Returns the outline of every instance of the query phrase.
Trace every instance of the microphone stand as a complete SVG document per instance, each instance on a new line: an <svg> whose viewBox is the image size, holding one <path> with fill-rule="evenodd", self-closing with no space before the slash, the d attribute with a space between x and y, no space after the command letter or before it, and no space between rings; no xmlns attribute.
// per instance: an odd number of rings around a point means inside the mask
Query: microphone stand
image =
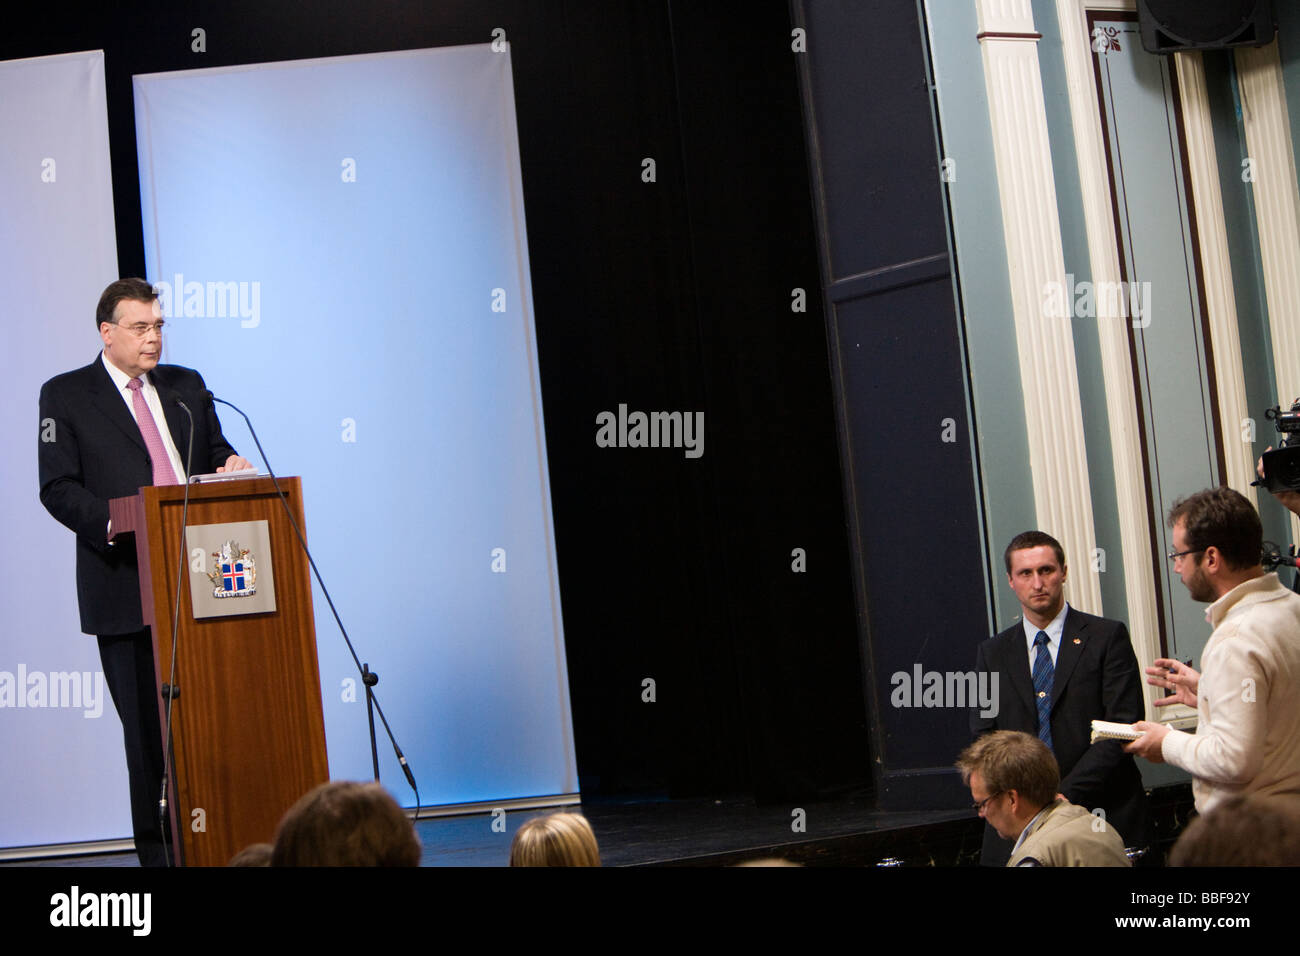
<svg viewBox="0 0 1300 956"><path fill-rule="evenodd" d="M172 852L169 848L168 832L169 828L168 797L172 752L172 718L173 702L180 695L176 682L181 583L185 575L186 559L185 534L187 523L189 492L188 477L191 471L194 424L192 412L184 402L177 397L174 403L186 412L190 424L186 453L182 518L179 529L178 562L176 588L174 596L169 679L160 689L165 702L164 763L159 801L159 820L164 853L167 867L173 866Z"/></svg>
<svg viewBox="0 0 1300 956"><path fill-rule="evenodd" d="M378 674L370 670L367 663L362 663L362 678L365 690L374 781L378 782L380 777L376 741L374 718L375 697L373 689L379 679Z"/></svg>
<svg viewBox="0 0 1300 956"><path fill-rule="evenodd" d="M279 499L324 596L349 652L366 688L366 694L372 762L375 782L380 782L376 738L373 716L377 713L407 781L417 797L415 818L419 820L420 802L418 785L373 690L379 679L378 674L361 661L318 569L308 546L276 477L249 417L238 407L207 390L206 395L210 403L217 402L232 408L244 419L276 490Z"/></svg>

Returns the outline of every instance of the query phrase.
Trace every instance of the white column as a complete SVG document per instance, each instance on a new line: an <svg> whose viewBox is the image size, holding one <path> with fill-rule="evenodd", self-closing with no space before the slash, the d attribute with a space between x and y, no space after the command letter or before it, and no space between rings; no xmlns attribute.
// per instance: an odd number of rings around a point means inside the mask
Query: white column
<svg viewBox="0 0 1300 956"><path fill-rule="evenodd" d="M1263 48L1238 48L1235 54L1248 154L1253 163L1253 192L1262 263L1278 399L1285 407L1300 395L1300 198L1290 132L1289 118L1276 40ZM1300 522L1292 516L1292 540L1300 540ZM1271 428L1271 424L1260 420L1260 428Z"/></svg>
<svg viewBox="0 0 1300 956"><path fill-rule="evenodd" d="M1225 483L1258 505L1255 489L1249 484L1255 479L1255 462L1252 443L1242 440L1243 420L1252 416L1246 399L1245 382L1225 220L1202 56L1198 53L1176 53L1175 58L1191 181L1190 185L1198 228L1201 276L1207 309L1226 468Z"/></svg>
<svg viewBox="0 0 1300 956"><path fill-rule="evenodd" d="M1149 666L1160 654L1160 635L1156 599L1156 582L1148 517L1148 497L1139 428L1137 390L1133 379L1127 317L1100 318L1098 327L1118 513L1128 624L1140 666ZM1071 115L1080 179L1091 273L1094 283L1119 283L1122 279L1110 187L1084 3L1080 0L1057 0L1057 15L1062 38ZM1146 687L1149 702L1161 695Z"/></svg>
<svg viewBox="0 0 1300 956"><path fill-rule="evenodd" d="M1071 319L1044 315L1044 303L1049 289L1064 290L1065 270L1034 25L1030 0L976 0L1010 284L1011 298L1026 419L1033 489L1038 525L1062 541L1072 570L1067 584L1067 598L1080 609L1098 612L1101 607L1099 579L1091 570L1095 537Z"/></svg>

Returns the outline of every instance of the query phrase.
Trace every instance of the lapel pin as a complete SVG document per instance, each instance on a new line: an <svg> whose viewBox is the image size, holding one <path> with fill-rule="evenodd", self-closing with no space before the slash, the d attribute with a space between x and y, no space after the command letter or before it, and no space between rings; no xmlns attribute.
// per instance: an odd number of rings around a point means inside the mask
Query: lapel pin
<svg viewBox="0 0 1300 956"><path fill-rule="evenodd" d="M1082 643L1080 638L1074 638L1072 642L1072 643L1076 645L1078 645Z"/></svg>

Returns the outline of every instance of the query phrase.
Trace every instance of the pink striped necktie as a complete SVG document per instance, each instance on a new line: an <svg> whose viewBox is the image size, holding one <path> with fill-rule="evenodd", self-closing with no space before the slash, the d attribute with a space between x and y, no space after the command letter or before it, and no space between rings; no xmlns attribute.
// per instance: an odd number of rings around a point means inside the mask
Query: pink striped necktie
<svg viewBox="0 0 1300 956"><path fill-rule="evenodd" d="M142 393L142 382L138 377L127 382L127 387L131 391L134 414L152 462L153 484L157 486L178 484L177 478L156 423L145 398Z"/></svg>

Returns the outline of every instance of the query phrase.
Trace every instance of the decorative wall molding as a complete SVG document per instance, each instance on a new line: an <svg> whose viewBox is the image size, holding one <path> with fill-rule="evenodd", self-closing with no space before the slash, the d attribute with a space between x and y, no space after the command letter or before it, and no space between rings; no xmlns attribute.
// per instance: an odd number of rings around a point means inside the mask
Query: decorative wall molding
<svg viewBox="0 0 1300 956"><path fill-rule="evenodd" d="M1253 192L1272 345L1277 400L1286 405L1300 395L1300 269L1300 197L1290 131L1289 118L1276 40L1262 48L1237 48L1235 55L1248 155L1253 161ZM1300 521L1293 515L1291 521L1293 541L1300 541Z"/></svg>
<svg viewBox="0 0 1300 956"><path fill-rule="evenodd" d="M1151 563L1152 545L1148 521L1148 490L1144 475L1136 388L1133 378L1126 319L1099 320L1099 334L1118 513L1130 633L1140 666L1145 667L1161 656L1155 573ZM1134 10L1132 2L1109 3L1057 0L1056 8L1062 40L1071 115L1079 171L1090 264L1093 282L1119 282L1122 278L1106 156L1098 106L1098 94L1091 62L1091 40L1087 26L1087 9ZM1149 706L1157 697L1153 689L1144 684Z"/></svg>
<svg viewBox="0 0 1300 956"><path fill-rule="evenodd" d="M1011 297L1026 420L1032 482L1038 525L1063 541L1069 565L1078 570L1067 579L1067 598L1079 608L1101 608L1099 577L1084 570L1093 567L1095 536L1071 318L1044 315L1045 291L1065 288L1065 266L1036 40L994 36L999 33L1036 34L1030 0L977 0L978 21L1008 265Z"/></svg>
<svg viewBox="0 0 1300 956"><path fill-rule="evenodd" d="M1032 13L1032 0L977 0L978 31L980 35L995 34L1036 34Z"/></svg>
<svg viewBox="0 0 1300 956"><path fill-rule="evenodd" d="M1244 369L1225 219L1202 56L1197 52L1175 54L1177 80L1182 105L1184 134L1191 177L1190 187L1197 219L1202 278L1213 357L1226 470L1223 480L1259 506L1255 490L1250 483L1256 477L1253 444L1241 440L1242 421L1252 415L1246 397Z"/></svg>

